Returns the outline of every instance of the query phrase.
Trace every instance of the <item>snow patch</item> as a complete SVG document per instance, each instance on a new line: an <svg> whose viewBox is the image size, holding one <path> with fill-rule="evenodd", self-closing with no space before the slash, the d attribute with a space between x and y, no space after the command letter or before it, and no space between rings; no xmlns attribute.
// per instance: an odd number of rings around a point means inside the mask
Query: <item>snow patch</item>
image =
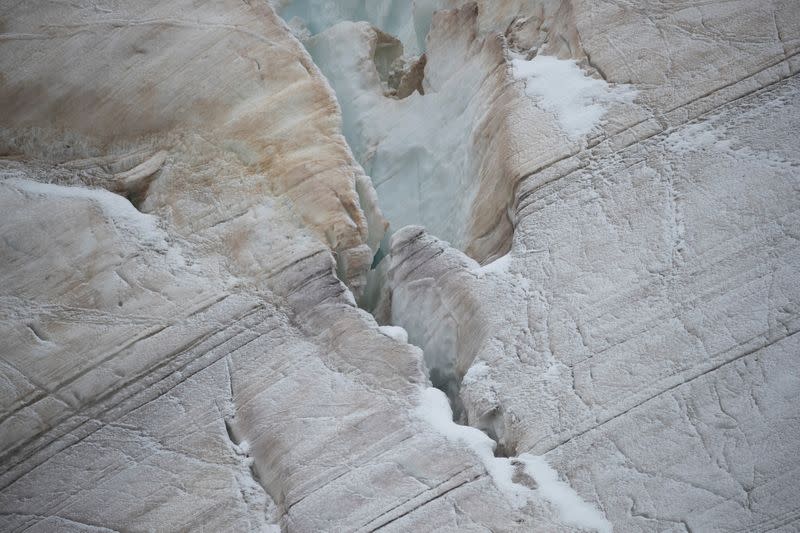
<svg viewBox="0 0 800 533"><path fill-rule="evenodd" d="M577 527L596 531L600 533L612 533L612 527L609 521L593 506L584 500L566 483L559 480L557 472L549 465L544 457L523 453L517 459L524 464L526 473L536 481L538 494L550 503L558 512L561 519L565 524Z"/></svg>
<svg viewBox="0 0 800 533"><path fill-rule="evenodd" d="M246 456L250 453L250 446L248 441L244 440L237 444L233 443L233 447L236 452L241 455Z"/></svg>
<svg viewBox="0 0 800 533"><path fill-rule="evenodd" d="M135 208L126 198L103 189L92 189L75 186L65 186L45 183L19 178L11 178L2 181L25 193L50 197L86 199L100 207L107 217L119 228L138 237L142 242L165 251L168 247L164 232L158 225L158 219L154 216L142 213Z"/></svg>
<svg viewBox="0 0 800 533"><path fill-rule="evenodd" d="M462 443L475 453L481 461L497 487L504 493L511 504L518 508L523 506L527 501L531 490L525 486L514 483L512 479L514 468L509 458L498 458L494 456L495 442L484 433L476 428L456 424L453 420L451 407L445 394L437 388L426 388L422 394L422 400L415 413L420 418L428 423L438 432L449 440Z"/></svg>
<svg viewBox="0 0 800 533"><path fill-rule="evenodd" d="M590 77L580 68L575 60L563 60L552 56L538 55L531 60L515 59L511 60L514 79L525 81L525 93L536 100L543 109L555 115L561 127L570 138L575 139L592 131L600 122L607 111L607 105L616 102L631 102L636 95L636 91L625 85L611 86L603 80Z"/></svg>
<svg viewBox="0 0 800 533"><path fill-rule="evenodd" d="M486 362L480 361L470 367L467 372L464 376L462 381L464 385L469 384L475 383L480 381L488 375L490 369Z"/></svg>
<svg viewBox="0 0 800 533"><path fill-rule="evenodd" d="M379 332L385 335L402 343L408 343L408 335L405 329L401 327L397 326L379 326L378 328Z"/></svg>
<svg viewBox="0 0 800 533"><path fill-rule="evenodd" d="M473 271L480 276L487 274L502 274L507 272L511 264L512 260L511 254L509 253L483 266L482 266Z"/></svg>
<svg viewBox="0 0 800 533"><path fill-rule="evenodd" d="M439 433L449 440L461 443L474 452L481 461L495 484L504 494L512 506L519 508L523 506L532 498L540 498L546 500L559 513L559 517L565 524L596 531L600 533L612 533L612 527L605 517L590 504L586 502L568 485L558 479L558 475L547 463L543 457L523 454L516 458L494 457L496 443L483 432L473 427L456 424L452 418L452 411L446 395L436 388L427 388L422 391L422 398L415 412L416 416L429 424ZM515 474L519 475L520 469L535 482L535 488L514 481ZM488 367L482 362L469 369L476 373L475 378L488 372Z"/></svg>

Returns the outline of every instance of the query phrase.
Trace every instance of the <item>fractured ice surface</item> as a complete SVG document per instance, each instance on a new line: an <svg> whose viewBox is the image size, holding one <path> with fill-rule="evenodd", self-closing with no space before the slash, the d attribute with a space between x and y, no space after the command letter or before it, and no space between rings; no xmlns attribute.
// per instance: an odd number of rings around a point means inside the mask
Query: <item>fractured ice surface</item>
<svg viewBox="0 0 800 533"><path fill-rule="evenodd" d="M668 529L676 522L692 529L766 527L776 522L796 527L795 505L766 495L781 493L798 502L796 479L800 466L781 443L800 439L794 404L799 396L797 366L786 362L798 350L798 311L796 230L798 197L796 140L790 135L800 117L795 111L800 91L794 76L668 131L604 156L593 152L594 164L584 168L569 161L550 170L562 176L548 181L546 174L522 185L515 241L503 267L481 276L459 252L419 230L396 233L391 253L392 322L408 327L414 341L432 354L452 346L454 380L466 422L491 434L511 454L542 454L576 492L598 504L616 529L627 531ZM429 326L415 315L419 308L439 319ZM779 379L774 370L783 365L787 378ZM758 503L748 499L751 492L759 494Z"/></svg>
<svg viewBox="0 0 800 533"><path fill-rule="evenodd" d="M597 2L550 0L333 1L145 0L133 3L0 2L0 444L0 527L3 531L170 530L257 531L517 531L521 532L797 530L800 523L799 327L798 172L800 13L794 1Z"/></svg>

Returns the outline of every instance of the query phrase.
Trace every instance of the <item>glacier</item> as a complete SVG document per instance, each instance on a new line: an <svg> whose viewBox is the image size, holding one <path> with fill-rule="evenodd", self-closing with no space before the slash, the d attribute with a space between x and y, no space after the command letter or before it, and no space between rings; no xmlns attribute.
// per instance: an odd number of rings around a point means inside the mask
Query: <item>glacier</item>
<svg viewBox="0 0 800 533"><path fill-rule="evenodd" d="M340 0L69 2L0 0L0 477L0 528L4 531L676 531L795 531L800 525L798 270L800 9L790 1L587 2L580 0Z"/></svg>

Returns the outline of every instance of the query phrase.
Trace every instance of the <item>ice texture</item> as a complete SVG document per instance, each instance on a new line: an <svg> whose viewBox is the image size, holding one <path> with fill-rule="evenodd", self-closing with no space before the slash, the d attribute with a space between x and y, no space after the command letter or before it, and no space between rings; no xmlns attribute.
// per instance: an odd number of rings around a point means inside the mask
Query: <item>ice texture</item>
<svg viewBox="0 0 800 533"><path fill-rule="evenodd" d="M799 530L800 504L800 294L799 79L800 18L795 1L582 2L557 0L330 1L152 0L105 2L4 2L0 56L0 531L502 531L528 533Z"/></svg>

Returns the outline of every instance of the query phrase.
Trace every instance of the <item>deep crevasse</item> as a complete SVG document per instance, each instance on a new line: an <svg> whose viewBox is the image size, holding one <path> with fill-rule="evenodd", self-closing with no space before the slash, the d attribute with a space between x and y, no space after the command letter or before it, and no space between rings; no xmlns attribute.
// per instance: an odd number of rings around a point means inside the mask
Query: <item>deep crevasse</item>
<svg viewBox="0 0 800 533"><path fill-rule="evenodd" d="M481 54L466 52L463 56L474 63L460 70L457 64L425 66L426 77L418 90L402 100L386 95L387 71L412 66L420 56L404 57L403 52L417 54L423 49L435 2L420 8L415 2L399 7L391 2L371 4L352 2L332 6L328 3L308 1L285 3L282 14L334 88L342 110L343 132L354 154L372 178L383 210L392 225L373 263L371 286L363 303L380 321L400 324L380 326L381 332L401 342L418 342L415 326L407 333L408 322L393 312L391 290L384 286L390 265L390 239L392 232L410 224L423 223L434 234L443 235L460 249L470 249L468 226L479 179L469 177L475 164L469 149L476 123L485 122L485 109L469 109L476 94L486 90ZM462 377L469 369L459 371L455 343L448 342L434 349L427 345L424 354L434 388L424 389L415 415L450 440L458 441L473 451L512 505L522 507L529 498L542 498L551 504L566 525L606 532L612 529L607 520L591 505L583 501L541 457L527 454L507 458L505 446L499 446L496 435L454 421L467 422L459 392ZM571 128L571 135L587 134L603 115L602 98L625 98L626 94L608 91L604 82L583 76L574 62L551 59L549 75L573 74L576 96L571 100L561 100L549 110L573 126L569 106L582 105L593 111L591 119ZM536 71L521 60L514 60L514 79L526 79L530 91L535 91ZM495 262L482 270L502 272L510 257L500 255L497 245L478 259ZM468 265L478 272L480 265L465 257ZM446 74L437 76L437 66ZM400 38L385 37L384 31Z"/></svg>

